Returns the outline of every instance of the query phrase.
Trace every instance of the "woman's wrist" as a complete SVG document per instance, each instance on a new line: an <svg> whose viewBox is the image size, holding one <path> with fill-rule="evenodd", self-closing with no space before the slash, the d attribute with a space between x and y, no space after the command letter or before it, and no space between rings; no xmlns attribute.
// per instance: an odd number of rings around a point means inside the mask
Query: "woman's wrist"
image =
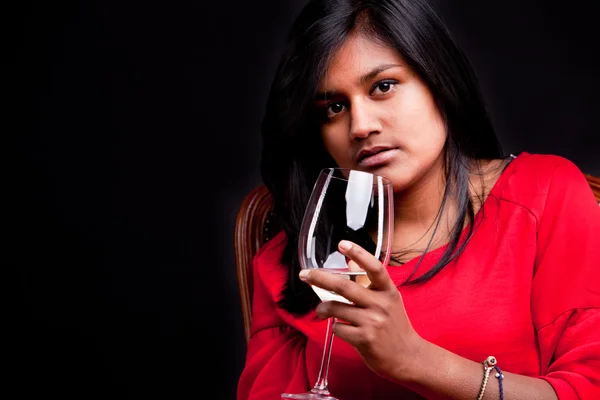
<svg viewBox="0 0 600 400"><path fill-rule="evenodd" d="M481 391L485 374L485 363L470 360L442 348L421 338L414 345L414 353L405 355L403 360L398 361L398 368L394 369L390 379L427 399L460 399L471 398L476 399ZM497 373L501 376L496 376L497 370L492 370L489 375L483 399L500 399L504 397L534 399L557 399L556 393L550 384L542 379L508 373L503 371ZM497 363L501 366L502 360L498 358ZM505 379L510 385L503 385Z"/></svg>
<svg viewBox="0 0 600 400"><path fill-rule="evenodd" d="M476 397L479 390L483 373L479 364L458 356L420 337L415 343L412 354L405 356L403 361L399 362L393 378L397 383L429 399L440 398L465 398L464 395ZM465 381L465 375L472 378Z"/></svg>
<svg viewBox="0 0 600 400"><path fill-rule="evenodd" d="M389 378L401 384L418 384L426 380L432 369L432 360L435 360L435 350L436 346L424 339L415 332L415 337L409 350L399 356L391 375Z"/></svg>
<svg viewBox="0 0 600 400"><path fill-rule="evenodd" d="M483 371L480 363L465 359L418 336L413 342L413 351L403 356L403 360L398 362L398 368L394 370L394 381L427 398L464 398L465 394L476 397L480 388Z"/></svg>

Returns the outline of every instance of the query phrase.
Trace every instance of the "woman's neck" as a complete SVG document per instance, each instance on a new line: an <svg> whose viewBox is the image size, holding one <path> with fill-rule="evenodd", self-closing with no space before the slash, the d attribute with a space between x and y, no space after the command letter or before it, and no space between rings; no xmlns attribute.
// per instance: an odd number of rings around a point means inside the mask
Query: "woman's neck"
<svg viewBox="0 0 600 400"><path fill-rule="evenodd" d="M431 250L446 244L450 238L459 214L457 198L450 193L447 197L442 208L446 183L443 161L439 163L432 169L408 190L394 193L394 240L393 251L398 253L400 261L405 261L421 254L426 250ZM495 160L480 160L473 164L469 173L469 193L472 203L474 213L478 212L506 165L507 161L502 159ZM461 229L472 221L466 219Z"/></svg>
<svg viewBox="0 0 600 400"><path fill-rule="evenodd" d="M430 240L436 224L443 200L445 187L445 176L443 159L439 158L431 169L408 189L403 191L394 193L394 251L421 251L425 249ZM448 240L450 230L455 217L455 201L449 196L444 207L435 236L430 246Z"/></svg>

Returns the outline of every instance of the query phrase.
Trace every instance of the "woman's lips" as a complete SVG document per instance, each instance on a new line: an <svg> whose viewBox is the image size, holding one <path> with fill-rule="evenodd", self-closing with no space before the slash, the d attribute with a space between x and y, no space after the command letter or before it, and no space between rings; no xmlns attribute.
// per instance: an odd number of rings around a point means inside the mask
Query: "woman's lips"
<svg viewBox="0 0 600 400"><path fill-rule="evenodd" d="M398 150L396 147L391 149L385 150L372 155L367 156L359 161L358 164L363 167L371 167L380 166L384 164L389 162L396 154Z"/></svg>

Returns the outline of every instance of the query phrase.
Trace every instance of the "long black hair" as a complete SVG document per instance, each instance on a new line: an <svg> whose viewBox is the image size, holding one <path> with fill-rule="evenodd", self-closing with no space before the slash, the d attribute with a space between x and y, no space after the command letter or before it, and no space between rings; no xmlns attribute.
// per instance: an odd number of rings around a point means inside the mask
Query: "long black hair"
<svg viewBox="0 0 600 400"><path fill-rule="evenodd" d="M469 172L474 160L500 158L502 153L482 99L477 81L470 65L433 9L423 0L310 0L303 8L292 26L270 91L262 126L263 148L261 162L261 173L264 182L274 199L274 213L287 238L287 244L281 261L289 267L288 281L280 299L280 306L291 313L304 314L318 302L317 298L309 286L299 281L298 275L297 242L303 215L312 188L320 170L335 165L320 139L318 120L314 114L314 101L318 86L336 49L340 48L350 33L359 31L394 48L427 85L446 124L447 132L445 151L446 188L438 218L451 196L457 201L459 214L446 251L436 265L424 274L404 282L409 285L427 281L462 251L472 233L472 223L466 241L459 242L464 223L474 219L474 208L469 193Z"/></svg>

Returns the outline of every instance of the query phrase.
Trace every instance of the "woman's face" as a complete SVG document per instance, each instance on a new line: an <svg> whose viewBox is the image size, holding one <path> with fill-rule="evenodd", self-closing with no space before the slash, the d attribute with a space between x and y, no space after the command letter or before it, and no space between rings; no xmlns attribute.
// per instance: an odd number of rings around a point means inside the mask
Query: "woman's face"
<svg viewBox="0 0 600 400"><path fill-rule="evenodd" d="M334 56L326 74L319 87L316 105L321 117L321 137L328 152L340 167L373 172L391 180L396 192L406 190L424 180L439 178L442 171L443 150L446 138L446 127L432 96L426 85L403 60L395 50L360 34L352 34Z"/></svg>

